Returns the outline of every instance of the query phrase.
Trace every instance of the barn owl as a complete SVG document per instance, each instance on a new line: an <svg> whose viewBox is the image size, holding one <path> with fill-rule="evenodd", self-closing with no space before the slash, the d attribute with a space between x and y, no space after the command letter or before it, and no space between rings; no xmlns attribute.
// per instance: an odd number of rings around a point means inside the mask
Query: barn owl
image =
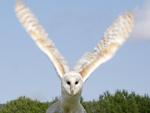
<svg viewBox="0 0 150 113"><path fill-rule="evenodd" d="M80 102L80 99L84 82L87 80L87 79L96 68L112 58L121 45L127 40L132 30L134 22L134 18L132 14L133 13L127 12L123 14L124 15L118 17L114 22L106 31L102 39L97 45L94 49L94 50L84 55L77 63L73 69L70 69L66 61L60 53L55 46L55 45L52 40L48 38L48 35L35 17L30 10L30 9L25 6L21 0L16 1L15 11L18 18L21 23L33 40L37 45L48 57L51 61L55 68L58 74L61 81L61 96L57 102L52 105L48 108L47 113L86 113L85 109L83 107Z"/></svg>

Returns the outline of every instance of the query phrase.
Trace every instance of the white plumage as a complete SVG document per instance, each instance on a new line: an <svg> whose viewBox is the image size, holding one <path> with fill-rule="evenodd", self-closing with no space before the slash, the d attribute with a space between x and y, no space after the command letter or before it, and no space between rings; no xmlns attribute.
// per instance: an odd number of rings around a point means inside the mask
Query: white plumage
<svg viewBox="0 0 150 113"><path fill-rule="evenodd" d="M113 24L108 28L104 34L104 35L103 39L99 42L92 52L88 53L81 58L77 63L74 69L78 72L83 74L80 74L83 76L84 80L85 81L88 77L97 67L113 57L114 56L116 52L122 44L126 41L129 36L129 35L132 30L134 21L133 16L131 13L125 13L125 14L117 18Z"/></svg>
<svg viewBox="0 0 150 113"><path fill-rule="evenodd" d="M16 4L16 9L15 7L16 14L19 20L31 37L42 51L47 55L52 62L56 70L57 71L61 81L61 96L59 100L51 106L50 107L47 111L47 113L86 113L86 112L83 107L80 103L80 99L84 82L98 66L111 59L119 48L126 40L129 36L129 35L132 30L134 21L133 16L131 13L126 13L119 17L115 21L107 30L104 35L103 39L100 41L92 52L88 53L81 58L77 63L74 69L70 70L68 65L67 64L67 63L56 48L53 42L48 37L48 35L35 17L31 12L22 2L22 1L18 0Z"/></svg>
<svg viewBox="0 0 150 113"><path fill-rule="evenodd" d="M36 43L41 50L50 58L59 75L61 76L68 71L69 71L69 68L66 61L64 59L56 48L53 42L53 41L48 38L48 35L43 28L39 23L38 21L31 12L29 8L25 7L21 0L17 0L16 9L16 14L18 18L26 30L32 38Z"/></svg>

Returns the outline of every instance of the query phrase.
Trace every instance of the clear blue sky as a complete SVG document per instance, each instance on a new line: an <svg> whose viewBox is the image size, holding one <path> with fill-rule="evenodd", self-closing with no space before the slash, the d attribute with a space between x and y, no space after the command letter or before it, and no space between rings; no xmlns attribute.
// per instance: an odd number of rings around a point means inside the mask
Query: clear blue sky
<svg viewBox="0 0 150 113"><path fill-rule="evenodd" d="M14 12L15 0L1 0L0 3L0 103L6 102L6 101L14 99L20 96L27 96L32 98L36 98L42 101L47 101L52 99L55 97L60 95L60 82L58 77L51 63L47 57L40 50L31 39L27 34L23 28L18 21ZM34 13L38 18L48 33L51 38L55 43L57 47L73 67L76 62L84 53L93 49L93 48L101 38L103 35L103 33L106 29L118 15L122 14L124 11L131 10L141 7L145 4L146 0L77 0L73 1L67 0L46 0L42 1L32 0L24 0L26 4ZM96 70L84 85L83 94L83 98L87 100L97 99L99 95L106 91L114 92L118 89L125 89L129 91L134 91L139 94L150 94L150 40L130 40L126 43L121 48L113 59L100 67Z"/></svg>

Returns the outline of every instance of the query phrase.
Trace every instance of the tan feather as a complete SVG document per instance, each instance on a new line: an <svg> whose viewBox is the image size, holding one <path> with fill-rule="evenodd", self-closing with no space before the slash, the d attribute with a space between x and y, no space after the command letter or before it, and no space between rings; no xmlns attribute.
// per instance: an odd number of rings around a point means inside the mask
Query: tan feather
<svg viewBox="0 0 150 113"><path fill-rule="evenodd" d="M83 56L77 63L77 64L74 69L78 72L81 73L82 77L83 77L85 81L89 76L97 67L110 59L114 56L116 52L122 44L126 41L129 36L129 35L132 30L134 21L133 16L131 13L125 13L125 14L117 18L113 24L107 29L102 40L98 43L97 47L91 52Z"/></svg>
<svg viewBox="0 0 150 113"><path fill-rule="evenodd" d="M38 21L32 13L29 8L28 8L23 4L21 0L18 0L16 4L16 9L15 7L16 14L19 20L23 26L35 42L40 49L49 57L57 71L61 78L64 74L65 73L69 71L69 68L66 61L64 59L56 48L53 42L53 41L48 38L48 35L43 28L39 23Z"/></svg>

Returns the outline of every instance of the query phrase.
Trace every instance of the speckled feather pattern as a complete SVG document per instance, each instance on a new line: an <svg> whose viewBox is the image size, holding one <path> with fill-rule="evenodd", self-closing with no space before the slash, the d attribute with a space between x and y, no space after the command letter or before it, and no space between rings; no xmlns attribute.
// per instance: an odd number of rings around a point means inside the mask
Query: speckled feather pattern
<svg viewBox="0 0 150 113"><path fill-rule="evenodd" d="M116 52L123 43L128 39L129 35L132 30L134 22L133 16L132 13L127 12L127 13L124 14L116 19L114 23L108 28L104 34L104 36L102 40L100 41L92 52L86 54L78 61L76 66L75 67L75 71L82 73L81 75L85 78L83 79L87 79L90 74L100 65L113 57Z"/></svg>
<svg viewBox="0 0 150 113"><path fill-rule="evenodd" d="M23 1L18 0L16 6L16 14L19 20L29 34L36 43L41 50L46 54L48 55L48 56L51 60L55 66L56 70L57 70L59 75L62 76L65 72L69 71L69 68L66 61L65 60L56 48L53 42L53 41L48 38L48 34L45 32L44 28L40 25L38 21L31 12L30 9L25 6L22 2Z"/></svg>

